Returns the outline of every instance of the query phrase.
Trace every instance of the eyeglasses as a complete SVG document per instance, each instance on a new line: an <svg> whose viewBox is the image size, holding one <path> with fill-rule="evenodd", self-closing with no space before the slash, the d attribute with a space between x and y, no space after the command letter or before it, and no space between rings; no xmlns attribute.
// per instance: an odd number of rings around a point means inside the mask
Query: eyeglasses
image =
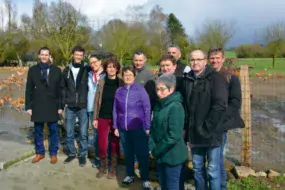
<svg viewBox="0 0 285 190"><path fill-rule="evenodd" d="M201 61L205 60L205 58L201 59L190 59L190 62L194 63L195 62L203 62Z"/></svg>
<svg viewBox="0 0 285 190"><path fill-rule="evenodd" d="M130 74L124 74L123 77L134 77L134 75Z"/></svg>
<svg viewBox="0 0 285 190"><path fill-rule="evenodd" d="M166 87L162 88L164 87L160 88L156 88L156 92L160 92L159 91L163 92L167 89L169 88Z"/></svg>

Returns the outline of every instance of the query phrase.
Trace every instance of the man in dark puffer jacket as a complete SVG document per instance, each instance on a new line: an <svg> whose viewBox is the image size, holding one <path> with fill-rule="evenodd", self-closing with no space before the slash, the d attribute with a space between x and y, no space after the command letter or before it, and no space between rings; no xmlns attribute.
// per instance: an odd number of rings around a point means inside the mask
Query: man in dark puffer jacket
<svg viewBox="0 0 285 190"><path fill-rule="evenodd" d="M86 163L86 157L88 149L87 136L88 138L88 126L87 105L88 83L88 64L82 61L84 57L85 50L79 46L75 46L72 51L73 57L73 61L63 70L62 77L61 88L62 108L64 108L64 105L67 105L65 112L66 122L66 126L67 134L66 141L69 152L68 158L63 163L68 163L76 158L76 149L74 145L74 130L77 116L79 120L80 134L79 154L78 158L79 160L79 164L82 168Z"/></svg>

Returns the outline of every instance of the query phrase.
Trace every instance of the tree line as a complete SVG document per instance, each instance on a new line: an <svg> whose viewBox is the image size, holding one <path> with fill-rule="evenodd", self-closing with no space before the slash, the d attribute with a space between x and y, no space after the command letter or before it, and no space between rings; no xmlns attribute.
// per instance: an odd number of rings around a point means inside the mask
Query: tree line
<svg viewBox="0 0 285 190"><path fill-rule="evenodd" d="M187 35L184 27L177 17L172 13L166 14L161 7L157 5L152 8L150 12L146 13L143 6L134 6L128 7L127 13L124 19L113 19L104 24L96 31L87 16L78 10L71 4L65 1L60 0L49 4L40 0L34 0L31 16L25 14L21 15L20 23L16 21L17 11L14 0L4 0L5 7L0 8L0 63L10 60L16 60L25 62L36 60L38 49L43 46L47 46L52 50L54 62L61 65L67 64L71 59L71 49L76 45L80 44L86 49L88 54L96 52L111 52L117 56L121 63L124 63L131 59L134 51L139 49L145 51L149 59L153 60L157 60L165 53L166 47L170 44L176 44L181 47L181 51L184 59L188 59L188 52L194 49L202 49L207 50L210 46L217 45L225 48L235 33L235 24L233 21L213 20L207 20L197 29L194 36ZM264 31L265 46L271 49L270 57L278 57L281 51L285 37L285 29L281 27L282 23L278 23L273 27L269 26ZM241 56L247 57L249 55L241 55L244 50L248 46L240 46L237 50ZM8 17L8 22L3 20Z"/></svg>

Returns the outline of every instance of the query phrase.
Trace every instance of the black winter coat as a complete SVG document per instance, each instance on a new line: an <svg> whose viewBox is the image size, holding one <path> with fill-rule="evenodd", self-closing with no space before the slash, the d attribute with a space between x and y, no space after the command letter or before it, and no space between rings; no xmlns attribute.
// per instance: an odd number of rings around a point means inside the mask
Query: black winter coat
<svg viewBox="0 0 285 190"><path fill-rule="evenodd" d="M239 79L236 75L232 74L231 71L224 67L223 66L221 70L219 73L225 78L227 82L228 94L228 106L224 115L223 121L222 125L221 130L228 130L236 128L242 128L246 127L240 115L241 104L242 98L241 85Z"/></svg>
<svg viewBox="0 0 285 190"><path fill-rule="evenodd" d="M174 75L179 76L183 76L183 75L186 65L182 63L180 59L178 59L176 63L177 65L175 70Z"/></svg>
<svg viewBox="0 0 285 190"><path fill-rule="evenodd" d="M44 81L40 79L41 75L39 65L36 65L29 68L27 79L26 87L25 102L25 109L27 110L31 109L32 111L31 121L36 122L55 122L59 120L58 109L61 109L61 105L60 90L61 74L61 70L59 67L52 65L50 67L48 77L48 86L46 86Z"/></svg>
<svg viewBox="0 0 285 190"><path fill-rule="evenodd" d="M85 63L81 63L81 66L78 75L76 79L76 87L71 67L72 69L72 64L69 64L63 71L62 75L61 88L62 107L63 109L65 104L70 107L74 107L82 109L87 107L88 84L88 76L89 66Z"/></svg>
<svg viewBox="0 0 285 190"><path fill-rule="evenodd" d="M185 126L187 137L191 145L200 147L221 146L223 130L218 129L223 126L220 125L227 106L228 94L226 82L222 76L216 72L212 71L211 67L207 65L205 70L201 77L195 78L192 71L183 77L183 80L177 80L182 82L182 86L180 90L184 98L185 110L186 113Z"/></svg>

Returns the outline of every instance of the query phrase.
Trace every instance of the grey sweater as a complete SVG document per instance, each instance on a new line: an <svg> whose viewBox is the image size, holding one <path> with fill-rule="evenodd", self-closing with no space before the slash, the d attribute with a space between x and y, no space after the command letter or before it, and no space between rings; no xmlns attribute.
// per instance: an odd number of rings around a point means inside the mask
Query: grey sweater
<svg viewBox="0 0 285 190"><path fill-rule="evenodd" d="M136 76L136 80L135 78L136 83L141 84L139 85L145 86L146 83L150 80L155 80L155 76L154 73L153 73L144 66L144 67L138 70Z"/></svg>

